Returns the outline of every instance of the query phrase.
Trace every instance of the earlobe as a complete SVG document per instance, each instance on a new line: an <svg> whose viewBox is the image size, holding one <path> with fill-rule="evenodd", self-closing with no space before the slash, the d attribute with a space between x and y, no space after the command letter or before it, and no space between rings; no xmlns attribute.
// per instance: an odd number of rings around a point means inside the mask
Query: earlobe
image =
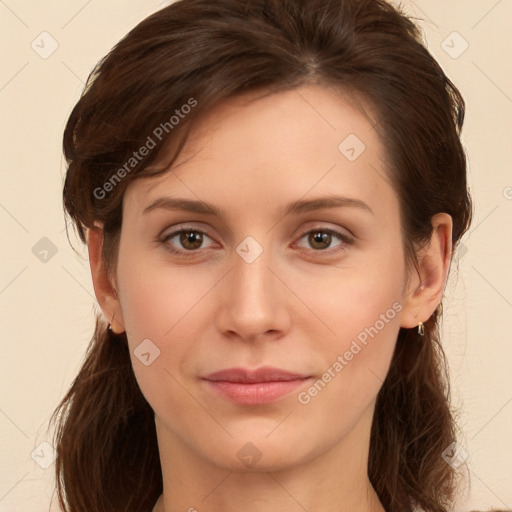
<svg viewBox="0 0 512 512"><path fill-rule="evenodd" d="M102 255L103 245L103 226L99 223L95 222L93 227L89 228L87 237L89 258L91 273L95 294L102 311L108 322L112 324L113 331L117 333L125 330L119 299L115 286L108 274Z"/></svg>
<svg viewBox="0 0 512 512"><path fill-rule="evenodd" d="M404 303L401 326L407 328L417 327L420 322L425 322L432 315L442 299L450 266L452 254L452 217L446 213L438 213L432 217L432 234L428 243L417 252L418 272L411 281Z"/></svg>

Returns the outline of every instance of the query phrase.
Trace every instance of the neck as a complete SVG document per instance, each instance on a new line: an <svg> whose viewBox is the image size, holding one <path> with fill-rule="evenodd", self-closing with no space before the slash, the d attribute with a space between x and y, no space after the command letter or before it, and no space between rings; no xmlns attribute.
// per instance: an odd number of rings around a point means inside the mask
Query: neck
<svg viewBox="0 0 512 512"><path fill-rule="evenodd" d="M253 493L249 497L243 489L239 489L236 500L231 497L228 502L224 501L213 504L213 507L205 507L203 503L210 497L206 496L203 500L199 499L195 500L196 506L192 507L184 508L171 503L171 498L166 502L163 494L159 497L152 512L174 512L186 510L190 512L206 511L210 512L225 511L229 511L233 510L237 507L243 506L245 510L252 512L261 512L269 510L269 500L272 501L273 497L269 494L267 499L263 499L256 500ZM348 501L352 502L357 501L355 494L351 500L341 501L335 507L328 510L339 512L386 512L374 490L369 483L367 493L361 495L360 500L354 505L347 505ZM273 480L276 486L282 490L278 493L283 497L288 496L288 506L286 509L282 507L278 510L312 510L321 497L316 495L314 501L309 500L308 504L305 506L285 489L280 482L269 474L269 480Z"/></svg>

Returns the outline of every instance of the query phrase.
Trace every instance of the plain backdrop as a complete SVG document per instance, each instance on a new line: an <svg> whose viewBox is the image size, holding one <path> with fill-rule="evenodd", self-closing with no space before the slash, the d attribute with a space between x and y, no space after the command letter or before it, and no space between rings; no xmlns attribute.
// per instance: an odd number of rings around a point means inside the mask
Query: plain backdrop
<svg viewBox="0 0 512 512"><path fill-rule="evenodd" d="M80 257L73 252L66 237L61 195L65 167L61 148L64 125L92 67L126 32L148 15L166 4L153 0L45 0L0 0L0 39L2 58L0 69L1 144L0 161L2 180L0 189L1 261L0 288L1 342L0 365L0 512L48 512L54 483L52 450L47 433L48 419L77 372L92 333L96 304L85 250ZM450 364L454 405L460 408L460 424L463 431L459 451L471 480L456 508L460 511L512 508L512 378L512 329L512 172L512 75L510 67L512 4L510 0L410 0L402 4L423 28L429 49L461 91L468 105L463 139L469 159L469 175L475 206L475 220L454 262L445 298L444 345Z"/></svg>

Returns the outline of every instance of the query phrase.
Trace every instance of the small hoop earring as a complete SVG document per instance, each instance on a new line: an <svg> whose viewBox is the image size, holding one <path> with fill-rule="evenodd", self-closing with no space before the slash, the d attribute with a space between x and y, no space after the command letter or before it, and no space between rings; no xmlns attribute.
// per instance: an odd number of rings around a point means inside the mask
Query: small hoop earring
<svg viewBox="0 0 512 512"><path fill-rule="evenodd" d="M425 332L424 326L423 322L420 321L418 325L418 334L421 336L423 336Z"/></svg>

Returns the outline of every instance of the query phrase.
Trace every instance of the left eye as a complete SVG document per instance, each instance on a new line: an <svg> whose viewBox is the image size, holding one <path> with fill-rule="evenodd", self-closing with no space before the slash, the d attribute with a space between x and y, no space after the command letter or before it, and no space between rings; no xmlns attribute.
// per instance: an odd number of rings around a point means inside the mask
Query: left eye
<svg viewBox="0 0 512 512"><path fill-rule="evenodd" d="M205 232L195 229L182 229L170 233L160 241L173 253L185 256L191 256L201 249L205 238L212 240ZM330 248L333 239L337 239L339 242L335 247L334 251L340 250L346 245L351 243L350 237L337 231L329 229L317 228L304 233L298 240L301 240L307 237L307 241L313 251L320 252L332 252L326 250ZM173 247L176 242L169 243L172 239L177 239L182 248L177 249Z"/></svg>
<svg viewBox="0 0 512 512"><path fill-rule="evenodd" d="M307 237L307 241L315 251L328 252L324 249L329 249L332 241L336 239L340 241L335 250L339 250L340 246L350 243L350 238L344 234L330 229L316 228L318 229L311 230L303 234L300 239Z"/></svg>

